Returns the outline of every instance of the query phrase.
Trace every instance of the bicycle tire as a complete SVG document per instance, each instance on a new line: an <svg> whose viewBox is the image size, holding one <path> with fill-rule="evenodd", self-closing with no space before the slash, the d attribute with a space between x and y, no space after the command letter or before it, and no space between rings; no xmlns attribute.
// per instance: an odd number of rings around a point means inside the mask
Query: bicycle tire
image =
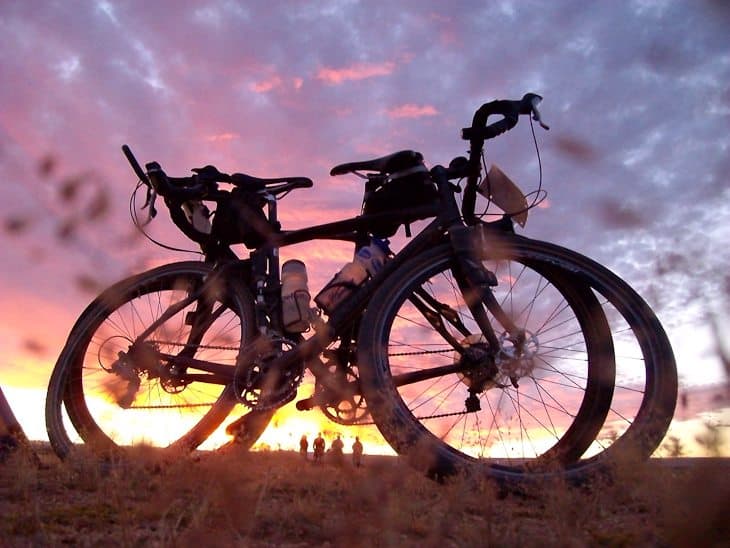
<svg viewBox="0 0 730 548"><path fill-rule="evenodd" d="M533 265L539 274L555 280L563 292L565 280L574 285L588 287L603 300L600 306L610 305L628 324L642 353L645 373L644 385L636 413L612 443L593 448L593 453L571 461L563 459L558 467L538 454L521 458L486 458L452 447L442 433L431 431L411 410L395 386L386 348L396 313L406 300L408 292L440 261L445 264L452 260L450 246L443 245L416 258L378 291L372 300L362 324L359 347L362 387L372 415L382 434L399 453L408 455L411 462L428 473L437 476L454 473L460 470L479 470L500 481L517 481L560 474L568 478L578 480L603 467L621 450L631 450L635 455L646 457L658 446L671 420L676 400L676 367L669 342L653 312L628 285L602 266L578 254L555 245L501 233L477 248L481 260L510 259ZM590 419L590 414L576 415L576 420ZM610 412L617 413L615 401Z"/></svg>
<svg viewBox="0 0 730 548"><path fill-rule="evenodd" d="M203 281L212 271L212 266L201 262L179 262L159 267L116 283L98 296L79 317L70 334L51 375L46 402L46 427L51 445L60 458L65 458L74 446L62 412L64 405L70 427L76 430L83 442L99 453L114 450L119 446L137 443L160 443L161 435L171 450L189 451L199 446L213 433L238 403L231 383L224 385L191 382L183 386L163 386L161 378L137 373L139 387L128 370L119 369L112 373L118 351L122 351L167 307ZM224 296L214 296L217 317L206 329L198 347L193 350L195 357L235 365L240 349L254 334L253 298L243 284L229 281ZM151 335L163 349L172 352L183 347L190 330L188 323L194 310L194 305L179 312ZM249 422L257 429L241 438L248 448L252 445L268 424L270 416Z"/></svg>

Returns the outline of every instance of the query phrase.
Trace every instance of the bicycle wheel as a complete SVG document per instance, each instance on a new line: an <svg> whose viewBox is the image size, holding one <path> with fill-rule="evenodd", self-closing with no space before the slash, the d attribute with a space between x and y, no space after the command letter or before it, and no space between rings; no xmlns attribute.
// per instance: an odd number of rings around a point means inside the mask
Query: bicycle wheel
<svg viewBox="0 0 730 548"><path fill-rule="evenodd" d="M476 248L487 255L518 253L522 256L529 256L542 263L550 263L557 269L571 273L593 291L609 324L615 350L615 366L616 376L613 400L606 420L596 439L580 460L566 469L567 476L580 479L596 469L611 463L618 455L639 460L648 458L659 446L671 422L676 404L678 384L676 364L670 342L657 317L648 305L626 282L598 263L577 253L556 245L516 236L484 238L483 231Z"/></svg>
<svg viewBox="0 0 730 548"><path fill-rule="evenodd" d="M207 292L206 298L197 300L178 310L145 338L142 347L155 351L145 356L143 352L130 353L132 343L168 309L186 298L201 285L211 271L210 265L198 262L181 262L156 268L118 283L105 291L87 307L76 323L52 373L46 403L46 419L49 438L58 456L65 457L73 446L63 417L62 400L71 424L83 441L97 450L106 451L117 446L145 443L187 450L195 448L213 433L237 403L232 384L218 381L208 374L189 375L172 361L166 362L157 358L157 352L210 361L235 367L240 350L255 334L251 294L240 284ZM267 420L252 421L258 432L248 433L245 442L251 445L266 426Z"/></svg>
<svg viewBox="0 0 730 548"><path fill-rule="evenodd" d="M603 462L615 447L631 447L646 457L661 440L672 414L676 390L676 372L670 348L652 312L629 287L601 266L563 248L508 235L501 235L479 245L480 257L500 281L494 292L507 314L528 334L530 360L519 360L513 365L480 368L487 379L476 393L480 405L469 404L468 383L463 379L475 373L452 373L459 360L448 354L450 346L412 306L412 293L426 290L458 311L464 325L479 334L454 280L454 263L449 246L445 245L417 258L377 292L366 313L359 348L363 388L371 413L385 437L399 453L408 453L414 464L433 474L449 474L463 468L483 470L496 479L514 480L559 472L577 479ZM615 374L615 362L607 366L606 346L593 338L606 336L606 331L591 331L591 324L606 322L605 306L608 302L630 327L641 354L642 386L631 390L642 398L634 417L619 412L615 398L607 416L618 414L626 421L623 430L599 447L573 432L578 429L604 439L604 408L592 413L585 405L593 397L587 392L597 371L607 367ZM595 297L600 295L603 308L595 309ZM586 300L588 288L598 293ZM561 466L554 467L556 452Z"/></svg>

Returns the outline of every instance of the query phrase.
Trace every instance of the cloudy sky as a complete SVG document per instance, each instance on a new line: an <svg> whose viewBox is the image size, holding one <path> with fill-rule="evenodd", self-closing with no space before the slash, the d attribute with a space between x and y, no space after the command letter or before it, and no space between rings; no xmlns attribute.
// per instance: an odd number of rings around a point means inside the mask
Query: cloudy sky
<svg viewBox="0 0 730 548"><path fill-rule="evenodd" d="M538 133L548 206L534 211L523 233L576 249L617 271L647 298L667 328L677 354L683 389L719 383L723 378L707 319L728 310L730 250L730 150L730 10L723 1L483 1L464 2L354 0L293 2L72 0L67 2L4 0L0 5L0 212L3 225L0 314L0 384L10 395L15 388L43 389L72 323L99 287L153 264L190 257L159 249L135 236L127 208L135 179L119 149L128 142L141 161L158 160L170 174L185 175L190 168L212 163L224 171L240 171L259 176L303 175L314 179L315 187L286 199L280 208L285 227L294 228L358 214L362 190L360 180L327 176L331 166L409 148L421 151L429 165L447 162L467 149L458 133L482 102L536 92L543 96L542 114L552 130ZM486 155L528 191L538 186L538 168L529 125L523 122L512 133L490 144ZM313 287L323 284L349 257L349 249L305 247L288 252L307 258ZM150 231L168 244L186 245L161 214ZM38 419L21 412L21 423Z"/></svg>

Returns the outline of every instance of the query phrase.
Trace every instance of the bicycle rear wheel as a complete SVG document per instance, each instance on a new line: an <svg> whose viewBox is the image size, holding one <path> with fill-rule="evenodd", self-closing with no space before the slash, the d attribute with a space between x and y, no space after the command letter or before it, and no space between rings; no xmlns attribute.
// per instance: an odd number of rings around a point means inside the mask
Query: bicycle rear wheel
<svg viewBox="0 0 730 548"><path fill-rule="evenodd" d="M458 363L449 345L410 303L414 292L427 290L456 310L471 331L475 325L453 280L454 259L447 244L416 258L378 291L367 310L359 343L362 385L369 408L383 435L399 453L407 453L415 465L432 474L448 474L464 468L480 470L499 480L516 480L560 473L572 478L584 477L623 446L647 457L662 439L672 415L676 396L676 370L668 341L651 311L628 286L601 266L563 248L502 233L479 247L480 257L500 281L494 292L504 309L532 340L532 361L482 370L483 376L493 376L478 392L479 406L468 404L467 374L436 367ZM591 325L606 321L607 303L611 313L609 328L614 331L618 316L628 328L640 355L633 367L642 379L642 386L629 385L625 379L615 379L617 396L628 389L641 400L632 412L623 412L617 399L591 413L588 390L597 372L606 370L606 347L593 338L607 336L605 330L591 333ZM621 430L611 426L613 437L605 435L607 419L620 417ZM616 358L611 354L610 375L615 375ZM602 443L587 442L588 432ZM411 372L422 371L419 382L402 382L420 378ZM595 308L596 296L603 307ZM576 429L587 435L575 436Z"/></svg>
<svg viewBox="0 0 730 548"><path fill-rule="evenodd" d="M58 455L65 458L73 446L62 408L63 401L71 425L83 441L98 451L107 451L118 446L142 443L164 446L187 451L199 446L215 431L237 403L232 384L218 381L213 376L202 373L194 376L171 360L159 360L158 352L235 366L241 349L254 335L252 297L241 284L219 287L180 309L148 335L136 353L131 352L132 345L145 330L175 304L180 303L200 287L211 272L211 266L198 262L183 262L163 266L122 281L104 292L88 306L75 325L54 369L49 385L46 407L47 429L52 446ZM249 422L256 425L257 432L248 433L246 439L250 446L267 425L269 419Z"/></svg>

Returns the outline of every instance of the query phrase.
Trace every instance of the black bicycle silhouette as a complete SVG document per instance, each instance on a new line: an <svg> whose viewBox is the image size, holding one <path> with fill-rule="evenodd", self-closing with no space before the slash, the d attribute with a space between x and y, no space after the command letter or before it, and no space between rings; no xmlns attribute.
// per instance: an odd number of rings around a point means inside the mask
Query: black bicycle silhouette
<svg viewBox="0 0 730 548"><path fill-rule="evenodd" d="M125 444L147 440L190 451L206 440L240 403L250 411L226 427L234 442L246 447L256 442L276 409L292 400L307 369L317 379L313 394L297 403L299 409L320 408L330 419L342 424L374 423L397 452L408 456L413 465L438 476L465 469L482 472L501 481L560 474L580 479L610 461L622 449L647 458L659 445L671 421L677 394L677 372L670 344L651 308L623 281L600 264L562 247L515 235L513 218L523 221L528 207L522 197L515 202L514 190L508 186L499 190L500 175L482 176L483 143L516 126L520 114L543 123L536 108L541 98L529 93L520 100L486 102L462 137L470 141L469 157L427 170L419 153L407 150L369 161L337 165L330 174L358 173L365 179L365 196L361 216L292 231L280 229L276 201L313 181L302 177L264 179L220 172L214 166L194 170L193 177L169 178L155 161L142 170L127 146L122 147L147 195L147 205L154 216L155 196L162 196L173 221L187 237L200 245L204 261L167 264L116 283L93 301L78 319L52 373L46 409L48 435L56 452L63 457L71 451L70 426L96 451L108 451ZM309 296L300 276L297 292L283 296L278 248L312 240L344 240L371 259L379 249L382 257L366 268L345 269L315 299L319 306L310 315ZM500 192L512 189L511 202L526 206L506 212L500 220L484 222L475 210L477 190L496 201ZM433 219L396 254L382 240L412 222ZM634 350L630 372L617 379L617 364L627 347ZM253 251L242 260L230 248L241 242ZM632 393L637 403L625 409L623 394ZM486 124L490 115L502 115L497 122ZM456 197L465 181L460 207Z"/></svg>

